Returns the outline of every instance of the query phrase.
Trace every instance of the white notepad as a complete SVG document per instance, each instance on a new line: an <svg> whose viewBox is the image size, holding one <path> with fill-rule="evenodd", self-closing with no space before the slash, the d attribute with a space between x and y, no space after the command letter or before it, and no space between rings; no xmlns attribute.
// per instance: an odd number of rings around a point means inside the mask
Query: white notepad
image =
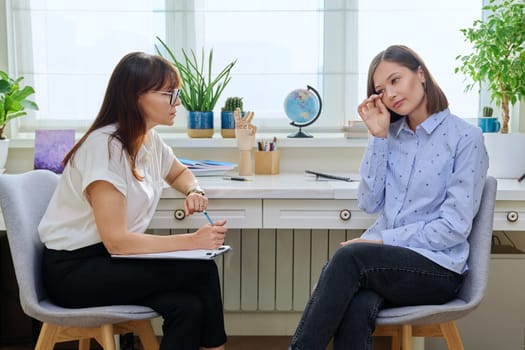
<svg viewBox="0 0 525 350"><path fill-rule="evenodd" d="M136 254L116 255L112 254L111 256L114 258L120 258L143 259L189 259L206 260L210 260L231 250L231 247L228 245L224 245L214 250L197 249L193 250L187 250L168 252L156 253Z"/></svg>

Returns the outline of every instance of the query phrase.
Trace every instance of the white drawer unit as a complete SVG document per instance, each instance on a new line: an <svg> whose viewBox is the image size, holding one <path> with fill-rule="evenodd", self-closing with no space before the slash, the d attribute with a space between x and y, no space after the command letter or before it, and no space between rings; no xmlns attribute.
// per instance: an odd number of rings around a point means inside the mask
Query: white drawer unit
<svg viewBox="0 0 525 350"><path fill-rule="evenodd" d="M338 200L334 199L328 200L305 200L265 199L263 202L263 228L293 228L300 229L304 228L313 229L365 229L371 225L375 219L375 215L370 215L365 213L358 209L356 200Z"/></svg>
<svg viewBox="0 0 525 350"><path fill-rule="evenodd" d="M242 199L214 199L209 201L208 212L213 220L226 219L228 228L258 228L262 227L262 204L261 200ZM161 199L158 206L149 228L154 229L158 229L197 228L207 223L205 216L199 212L186 217L184 210L184 199Z"/></svg>

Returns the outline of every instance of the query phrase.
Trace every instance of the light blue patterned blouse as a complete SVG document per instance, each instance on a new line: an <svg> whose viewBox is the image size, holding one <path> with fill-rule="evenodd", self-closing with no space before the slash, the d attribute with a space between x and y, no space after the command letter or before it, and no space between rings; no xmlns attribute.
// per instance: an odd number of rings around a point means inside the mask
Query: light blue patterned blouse
<svg viewBox="0 0 525 350"><path fill-rule="evenodd" d="M482 130L445 110L432 115L417 127L415 133L409 128L405 117L390 125L389 138L385 139L370 136L369 143L360 167L361 180L358 191L359 208L368 213L379 213L377 220L361 237L369 239L382 239L385 244L406 247L423 255L442 266L460 274L467 270L466 262L469 252L468 237L473 219L479 207L479 203L488 167L488 157L484 144Z"/></svg>

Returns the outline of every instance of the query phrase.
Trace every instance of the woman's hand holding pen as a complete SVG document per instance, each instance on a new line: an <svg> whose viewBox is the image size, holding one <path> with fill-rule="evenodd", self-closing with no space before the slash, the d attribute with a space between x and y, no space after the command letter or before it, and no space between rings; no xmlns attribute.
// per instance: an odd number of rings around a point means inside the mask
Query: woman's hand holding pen
<svg viewBox="0 0 525 350"><path fill-rule="evenodd" d="M382 101L383 94L374 94L362 102L358 107L358 113L372 135L376 137L385 138L387 137L390 123L390 113Z"/></svg>
<svg viewBox="0 0 525 350"><path fill-rule="evenodd" d="M195 245L195 249L216 249L223 245L225 238L227 230L226 223L226 219L222 220L218 220L213 223L215 225L207 224L198 229L193 235Z"/></svg>

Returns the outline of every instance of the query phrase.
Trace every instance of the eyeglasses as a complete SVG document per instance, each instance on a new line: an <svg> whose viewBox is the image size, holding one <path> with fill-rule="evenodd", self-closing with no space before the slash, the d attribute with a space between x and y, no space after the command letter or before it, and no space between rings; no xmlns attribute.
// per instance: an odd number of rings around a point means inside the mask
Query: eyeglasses
<svg viewBox="0 0 525 350"><path fill-rule="evenodd" d="M152 91L165 95L170 96L170 102L169 100L170 105L175 105L178 98L179 98L181 90L179 89L175 89L169 92L163 91Z"/></svg>

